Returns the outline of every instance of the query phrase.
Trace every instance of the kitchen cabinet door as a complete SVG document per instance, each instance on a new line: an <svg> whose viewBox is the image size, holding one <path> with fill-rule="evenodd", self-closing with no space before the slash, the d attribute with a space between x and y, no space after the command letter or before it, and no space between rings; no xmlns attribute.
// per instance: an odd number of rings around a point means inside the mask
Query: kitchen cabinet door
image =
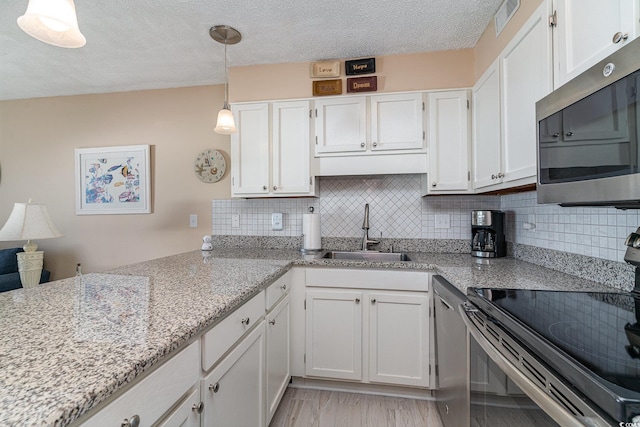
<svg viewBox="0 0 640 427"><path fill-rule="evenodd" d="M291 101L289 102L276 102L272 104L272 186L271 191L275 194L309 194L313 190L312 159L310 152L311 129L310 106L310 101Z"/></svg>
<svg viewBox="0 0 640 427"><path fill-rule="evenodd" d="M369 308L369 380L375 382L402 385L428 387L429 380L429 299L425 294L411 293L369 293L368 298Z"/></svg>
<svg viewBox="0 0 640 427"><path fill-rule="evenodd" d="M554 0L555 25L554 30L554 87L559 87L637 37L638 25L638 10L639 6L637 0L619 0L613 1L591 0ZM613 38L617 34L624 37Z"/></svg>
<svg viewBox="0 0 640 427"><path fill-rule="evenodd" d="M428 148L429 157L428 188L428 193L449 192L466 192L469 188L469 153L468 116L468 91L456 91L436 92L428 94L429 135Z"/></svg>
<svg viewBox="0 0 640 427"><path fill-rule="evenodd" d="M535 182L536 172L536 124L535 103L550 92L552 84L551 73L551 31L548 25L548 5L544 2L511 41L500 56L500 61L502 108L501 114L502 122L502 140L504 157L503 164L503 183L528 178L531 183Z"/></svg>
<svg viewBox="0 0 640 427"><path fill-rule="evenodd" d="M500 101L500 74L499 61L496 60L474 86L472 94L473 104L472 112L473 118L473 138L474 188L481 189L500 182L502 177L502 150L500 114L501 110Z"/></svg>
<svg viewBox="0 0 640 427"><path fill-rule="evenodd" d="M196 389L190 393L177 408L172 411L170 415L157 425L157 427L200 427L200 418L203 406L203 404L200 399L200 389Z"/></svg>
<svg viewBox="0 0 640 427"><path fill-rule="evenodd" d="M406 94L378 95L370 97L371 123L371 151L419 149L424 148L423 118L423 97L421 93L408 93Z"/></svg>
<svg viewBox="0 0 640 427"><path fill-rule="evenodd" d="M267 418L266 423L268 425L275 412L286 389L290 378L290 325L289 296L286 296L266 317L267 342L266 355L266 414Z"/></svg>
<svg viewBox="0 0 640 427"><path fill-rule="evenodd" d="M251 426L261 427L265 425L264 419L265 409L264 371L265 349L264 322L262 322L239 343L220 363L210 374L204 377L202 381L201 394L204 402L203 425L208 426L224 427Z"/></svg>
<svg viewBox="0 0 640 427"><path fill-rule="evenodd" d="M243 104L232 107L236 121L238 132L231 135L232 171L232 191L234 195L257 194L265 194L269 192L270 178L269 103L258 103L256 104Z"/></svg>
<svg viewBox="0 0 640 427"><path fill-rule="evenodd" d="M316 155L328 153L361 152L367 150L367 115L366 96L354 96L319 100L315 101L316 121Z"/></svg>
<svg viewBox="0 0 640 427"><path fill-rule="evenodd" d="M306 295L306 335L305 339L306 361L305 374L311 376L355 380L362 380L362 292L337 290L331 291L307 290Z"/></svg>

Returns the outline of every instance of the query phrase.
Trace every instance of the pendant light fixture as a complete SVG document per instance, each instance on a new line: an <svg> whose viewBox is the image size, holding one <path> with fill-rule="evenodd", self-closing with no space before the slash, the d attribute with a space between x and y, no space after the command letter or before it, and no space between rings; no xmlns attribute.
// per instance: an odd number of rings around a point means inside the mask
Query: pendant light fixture
<svg viewBox="0 0 640 427"><path fill-rule="evenodd" d="M241 41L241 34L235 29L226 25L216 25L218 26L211 27L209 32L212 39L220 43L224 44L224 58L225 80L225 98L223 107L218 114L216 126L213 131L220 134L231 134L237 132L234 119L228 103L228 80L227 57L227 45L231 45L236 44Z"/></svg>
<svg viewBox="0 0 640 427"><path fill-rule="evenodd" d="M86 40L80 31L78 26L74 2L73 0L29 0L26 12L17 19L17 23L21 29L31 36L45 43L60 47L71 48L78 48L86 45Z"/></svg>

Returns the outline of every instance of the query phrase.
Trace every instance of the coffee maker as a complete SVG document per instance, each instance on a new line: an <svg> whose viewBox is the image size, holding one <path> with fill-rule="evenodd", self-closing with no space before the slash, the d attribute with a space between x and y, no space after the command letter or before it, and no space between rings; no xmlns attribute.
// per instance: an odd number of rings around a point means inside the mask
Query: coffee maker
<svg viewBox="0 0 640 427"><path fill-rule="evenodd" d="M473 210L471 219L472 233L471 256L486 258L502 257L506 256L506 244L504 230L504 212L496 210Z"/></svg>

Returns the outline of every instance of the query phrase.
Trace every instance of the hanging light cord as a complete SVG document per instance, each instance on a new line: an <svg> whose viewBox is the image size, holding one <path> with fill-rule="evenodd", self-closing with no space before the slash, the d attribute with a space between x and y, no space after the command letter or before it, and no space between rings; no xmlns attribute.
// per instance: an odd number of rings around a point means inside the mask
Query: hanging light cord
<svg viewBox="0 0 640 427"><path fill-rule="evenodd" d="M224 103L223 108L228 110L229 109L228 98L228 79L227 58L227 39L225 35L224 46L224 58L225 80L225 99Z"/></svg>

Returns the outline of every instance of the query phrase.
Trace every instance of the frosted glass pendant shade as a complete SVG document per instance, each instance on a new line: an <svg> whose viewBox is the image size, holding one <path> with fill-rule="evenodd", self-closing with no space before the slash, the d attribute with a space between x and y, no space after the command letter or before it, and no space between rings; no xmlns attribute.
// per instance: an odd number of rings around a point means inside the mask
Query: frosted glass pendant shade
<svg viewBox="0 0 640 427"><path fill-rule="evenodd" d="M224 108L219 111L216 126L213 131L220 134L234 134L237 130L235 124L234 118L232 112L228 108Z"/></svg>
<svg viewBox="0 0 640 427"><path fill-rule="evenodd" d="M76 16L74 0L30 0L25 14L17 18L17 23L21 29L31 36L45 43L60 47L71 48L78 48L86 45L86 39L79 30Z"/></svg>

